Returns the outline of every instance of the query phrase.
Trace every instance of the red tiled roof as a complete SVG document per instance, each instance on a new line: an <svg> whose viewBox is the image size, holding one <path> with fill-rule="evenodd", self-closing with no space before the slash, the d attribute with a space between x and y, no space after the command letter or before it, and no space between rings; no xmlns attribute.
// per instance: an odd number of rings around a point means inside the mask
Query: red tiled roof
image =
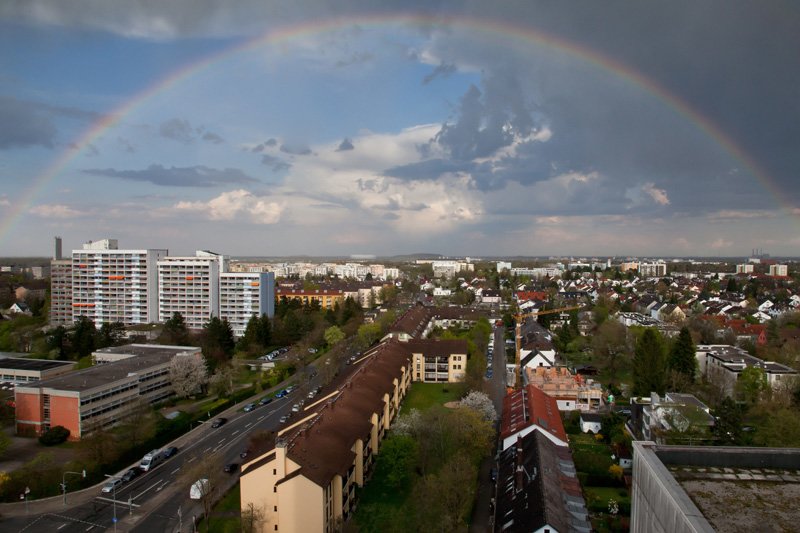
<svg viewBox="0 0 800 533"><path fill-rule="evenodd" d="M529 385L523 389L509 393L503 400L503 415L501 425L501 438L505 439L534 424L564 442L567 442L567 436L560 415L556 399L550 396L537 387Z"/></svg>

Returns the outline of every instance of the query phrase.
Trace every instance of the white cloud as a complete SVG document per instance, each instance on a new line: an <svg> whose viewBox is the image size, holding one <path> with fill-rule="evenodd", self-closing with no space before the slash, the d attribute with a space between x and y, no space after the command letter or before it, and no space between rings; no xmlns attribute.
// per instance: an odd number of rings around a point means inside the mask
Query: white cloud
<svg viewBox="0 0 800 533"><path fill-rule="evenodd" d="M714 221L720 220L741 219L770 218L774 217L776 213L764 210L720 210L707 215L707 219Z"/></svg>
<svg viewBox="0 0 800 533"><path fill-rule="evenodd" d="M61 204L42 204L31 207L29 211L32 214L45 218L66 219L79 217L83 214L80 211L76 210L69 206Z"/></svg>
<svg viewBox="0 0 800 533"><path fill-rule="evenodd" d="M222 193L218 196L206 202L200 201L191 202L181 201L174 205L174 209L185 211L193 211L205 214L211 220L224 221L233 220L243 215L255 223L262 224L274 224L280 221L284 208L280 203L267 201L246 190L239 189Z"/></svg>
<svg viewBox="0 0 800 533"><path fill-rule="evenodd" d="M6 194L2 195L0 195L0 206L3 207L10 207L11 204Z"/></svg>
<svg viewBox="0 0 800 533"><path fill-rule="evenodd" d="M670 201L665 189L659 189L655 187L654 183L651 182L644 185L643 184L642 191L649 196L656 203L660 205L669 205Z"/></svg>
<svg viewBox="0 0 800 533"><path fill-rule="evenodd" d="M733 245L733 241L727 240L722 238L718 238L710 244L711 248L716 250L725 248L729 248Z"/></svg>

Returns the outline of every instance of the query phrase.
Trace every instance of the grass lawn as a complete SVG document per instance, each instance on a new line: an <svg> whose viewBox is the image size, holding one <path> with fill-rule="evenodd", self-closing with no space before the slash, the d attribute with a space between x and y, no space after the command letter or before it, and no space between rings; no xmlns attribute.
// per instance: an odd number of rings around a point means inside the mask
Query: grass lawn
<svg viewBox="0 0 800 533"><path fill-rule="evenodd" d="M451 401L459 401L461 389L457 384L417 383L411 385L409 391L403 401L403 405L401 409L401 414L407 414L413 408L423 411L435 405L442 405Z"/></svg>
<svg viewBox="0 0 800 533"><path fill-rule="evenodd" d="M241 531L240 494L240 485L237 483L218 503L212 510L210 515L209 528L209 533L225 533ZM198 523L197 531L205 531L206 525L204 520Z"/></svg>

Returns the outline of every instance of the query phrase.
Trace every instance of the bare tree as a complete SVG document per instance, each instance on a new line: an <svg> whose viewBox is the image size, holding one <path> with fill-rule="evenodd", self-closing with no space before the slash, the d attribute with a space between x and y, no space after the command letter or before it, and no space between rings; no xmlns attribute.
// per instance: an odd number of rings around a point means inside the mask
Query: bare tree
<svg viewBox="0 0 800 533"><path fill-rule="evenodd" d="M241 525L243 533L257 533L261 530L266 521L266 515L263 506L257 506L251 501L241 512Z"/></svg>
<svg viewBox="0 0 800 533"><path fill-rule="evenodd" d="M131 405L123 422L120 427L120 435L122 439L129 447L134 448L154 435L156 427L151 406L145 401L140 398Z"/></svg>
<svg viewBox="0 0 800 533"><path fill-rule="evenodd" d="M207 529L209 526L209 521L210 513L214 503L216 494L221 488L223 480L222 467L223 459L219 454L214 453L202 456L202 460L193 461L189 467L181 473L181 479L184 483L188 483L189 487L195 485L199 481L206 480L199 484L199 500L202 506Z"/></svg>
<svg viewBox="0 0 800 533"><path fill-rule="evenodd" d="M173 358L170 364L169 372L173 389L178 397L187 397L196 393L208 382L208 371L203 358L192 356L179 356Z"/></svg>

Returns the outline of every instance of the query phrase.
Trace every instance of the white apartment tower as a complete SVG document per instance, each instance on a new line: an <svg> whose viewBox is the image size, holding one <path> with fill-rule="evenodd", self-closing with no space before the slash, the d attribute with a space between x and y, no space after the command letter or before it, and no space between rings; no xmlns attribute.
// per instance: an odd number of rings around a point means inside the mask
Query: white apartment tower
<svg viewBox="0 0 800 533"><path fill-rule="evenodd" d="M754 265L752 264L744 263L746 264L737 264L736 267L736 273L739 274L748 274L753 273L754 269Z"/></svg>
<svg viewBox="0 0 800 533"><path fill-rule="evenodd" d="M158 321L164 322L170 319L175 312L179 312L184 318L187 327L191 329L201 329L214 316L220 316L219 295L220 274L225 271L227 266L224 256L206 251L197 251L195 257L166 257L158 262Z"/></svg>
<svg viewBox="0 0 800 533"><path fill-rule="evenodd" d="M220 274L219 293L219 316L230 323L235 337L243 336L248 322L253 315L260 316L265 314L269 317L274 316L275 284L273 272L258 272L256 273L224 273Z"/></svg>
<svg viewBox="0 0 800 533"><path fill-rule="evenodd" d="M106 239L85 244L81 250L73 250L71 263L72 279L72 322L84 315L98 325L111 322L120 322L126 325L151 323L157 320L158 303L157 296L157 261L167 255L168 251L163 249L119 250L117 240Z"/></svg>
<svg viewBox="0 0 800 533"><path fill-rule="evenodd" d="M788 276L788 266L785 264L775 264L769 266L769 276Z"/></svg>
<svg viewBox="0 0 800 533"><path fill-rule="evenodd" d="M661 277L666 276L667 272L667 264L659 261L652 263L640 263L638 270L641 276L646 277Z"/></svg>

